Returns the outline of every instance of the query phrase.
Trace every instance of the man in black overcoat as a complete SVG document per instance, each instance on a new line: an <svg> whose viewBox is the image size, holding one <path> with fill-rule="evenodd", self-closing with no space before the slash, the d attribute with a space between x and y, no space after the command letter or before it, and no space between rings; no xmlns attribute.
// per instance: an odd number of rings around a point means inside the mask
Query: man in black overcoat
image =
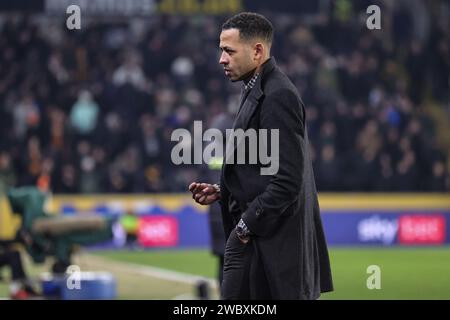
<svg viewBox="0 0 450 320"><path fill-rule="evenodd" d="M232 129L250 133L253 129L258 135L258 162L252 161L255 143L249 137L229 139L222 169L220 184L215 185L193 182L189 187L196 202L207 206L217 200L221 204L224 227L227 240L226 245L222 289L222 299L318 299L321 293L333 290L331 271L327 246L320 215L319 205L310 155L304 105L295 86L279 68L270 53L273 31L271 23L261 15L253 13L240 13L223 24L219 46L222 52L220 59L225 75L232 81L243 81L241 104ZM271 164L261 157L261 153L270 156ZM262 142L260 133L270 133ZM239 148L242 142L245 148Z"/></svg>

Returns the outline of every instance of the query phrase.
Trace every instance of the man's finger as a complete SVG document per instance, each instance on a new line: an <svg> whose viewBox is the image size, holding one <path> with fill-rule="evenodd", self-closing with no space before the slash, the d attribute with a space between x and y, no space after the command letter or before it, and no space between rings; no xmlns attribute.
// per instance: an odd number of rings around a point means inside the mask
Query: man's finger
<svg viewBox="0 0 450 320"><path fill-rule="evenodd" d="M202 189L207 188L211 186L211 184L205 183L201 183L201 188L204 188Z"/></svg>
<svg viewBox="0 0 450 320"><path fill-rule="evenodd" d="M204 196L202 195L204 194L197 193L195 196L195 200L198 201L199 201L200 197Z"/></svg>
<svg viewBox="0 0 450 320"><path fill-rule="evenodd" d="M201 184L198 183L195 187L193 191L193 193L199 193L201 190Z"/></svg>
<svg viewBox="0 0 450 320"><path fill-rule="evenodd" d="M209 194L213 191L209 186L205 188L202 190L203 195L204 194Z"/></svg>
<svg viewBox="0 0 450 320"><path fill-rule="evenodd" d="M197 183L195 182L194 182L189 185L188 190L192 192L195 187Z"/></svg>

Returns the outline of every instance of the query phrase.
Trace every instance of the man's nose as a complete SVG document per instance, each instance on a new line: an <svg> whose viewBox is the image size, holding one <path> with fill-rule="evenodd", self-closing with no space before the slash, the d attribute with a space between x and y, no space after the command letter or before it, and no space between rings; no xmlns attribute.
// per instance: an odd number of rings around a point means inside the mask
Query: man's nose
<svg viewBox="0 0 450 320"><path fill-rule="evenodd" d="M227 53L223 52L222 53L219 60L219 64L224 65L228 64L228 60L226 56L226 54Z"/></svg>

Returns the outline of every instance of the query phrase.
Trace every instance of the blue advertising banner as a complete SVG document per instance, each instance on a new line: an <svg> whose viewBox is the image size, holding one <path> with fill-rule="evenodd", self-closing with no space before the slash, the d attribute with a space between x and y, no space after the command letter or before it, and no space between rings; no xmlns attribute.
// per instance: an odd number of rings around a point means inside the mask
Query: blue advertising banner
<svg viewBox="0 0 450 320"><path fill-rule="evenodd" d="M326 238L330 246L415 246L444 245L450 243L450 197L446 194L428 194L424 195L410 194L395 195L379 194L321 194L319 199ZM63 215L80 215L92 213L111 216L117 218L114 230L114 240L101 245L101 247L118 248L129 246L137 246L147 248L168 248L209 247L211 243L211 235L209 226L208 207L195 204L189 194L167 195L151 194L153 195L117 195L55 196L50 199L47 211ZM7 203L2 200L1 231L4 235L14 234L14 229L19 224L7 212Z"/></svg>

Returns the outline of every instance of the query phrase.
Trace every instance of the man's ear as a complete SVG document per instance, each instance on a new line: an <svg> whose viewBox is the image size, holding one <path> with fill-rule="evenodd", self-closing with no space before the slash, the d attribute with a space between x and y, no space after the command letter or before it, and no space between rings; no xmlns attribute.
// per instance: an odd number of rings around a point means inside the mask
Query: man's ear
<svg viewBox="0 0 450 320"><path fill-rule="evenodd" d="M259 42L254 45L254 60L258 60L262 58L264 56L265 50L265 46L261 43Z"/></svg>

